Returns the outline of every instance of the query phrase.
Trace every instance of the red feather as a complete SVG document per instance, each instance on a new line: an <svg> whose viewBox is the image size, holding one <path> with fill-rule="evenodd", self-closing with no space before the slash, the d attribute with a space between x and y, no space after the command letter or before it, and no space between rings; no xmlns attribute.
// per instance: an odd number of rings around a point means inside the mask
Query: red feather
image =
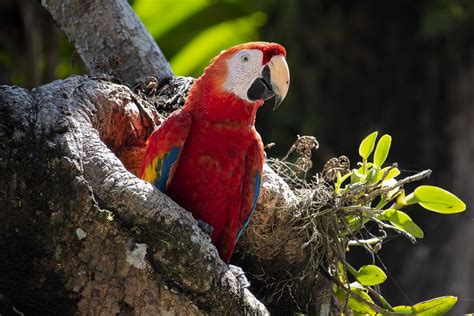
<svg viewBox="0 0 474 316"><path fill-rule="evenodd" d="M240 45L223 52L216 58L192 87L185 105L179 115L192 117L189 131L184 139L179 138L183 146L173 175L168 181L167 194L183 207L192 213L194 217L211 225L214 229L211 242L216 245L223 260L229 262L240 230L247 224L257 198L264 159L263 145L259 135L254 128L256 111L263 101L249 102L241 99L232 93L223 90L223 83L227 75L226 60L233 54L242 49L262 49L265 61L275 54L286 54L284 48L278 44L258 42ZM159 151L159 143L172 136L164 136L157 141L154 137L147 146L148 161L144 162L144 169ZM177 119L170 116L159 129L175 124L168 121Z"/></svg>

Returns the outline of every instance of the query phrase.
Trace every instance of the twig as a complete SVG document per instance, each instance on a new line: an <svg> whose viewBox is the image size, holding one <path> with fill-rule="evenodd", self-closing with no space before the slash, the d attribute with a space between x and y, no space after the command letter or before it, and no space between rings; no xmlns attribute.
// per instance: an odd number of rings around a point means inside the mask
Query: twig
<svg viewBox="0 0 474 316"><path fill-rule="evenodd" d="M384 239L385 238L376 237L374 238L362 240L350 240L348 243L349 246L357 246L372 245L377 244L383 241Z"/></svg>
<svg viewBox="0 0 474 316"><path fill-rule="evenodd" d="M398 164L396 163L394 163L385 171L380 180L368 186L368 190L366 191L369 191L369 189L373 189L376 188L383 183L390 172L392 170L395 168L398 168Z"/></svg>
<svg viewBox="0 0 474 316"><path fill-rule="evenodd" d="M430 169L428 169L414 175L404 178L396 182L394 185L390 186L383 187L375 190L371 192L366 196L361 198L362 201L372 200L376 197L388 192L398 187L400 187L408 183L421 180L422 179L430 176L432 172Z"/></svg>
<svg viewBox="0 0 474 316"><path fill-rule="evenodd" d="M376 197L388 192L407 183L417 181L430 176L432 172L430 169L427 169L414 175L404 178L398 181L392 186L385 186L378 189L373 190L360 198L360 202L370 201ZM390 171L398 165L394 164L391 168L387 169L382 177L382 179L373 184L369 185L360 184L353 189L348 191L341 194L341 197L348 200L353 198L357 195L363 192L368 192L372 189L378 186L386 177Z"/></svg>
<svg viewBox="0 0 474 316"><path fill-rule="evenodd" d="M358 191L362 191L369 192L373 189L376 188L381 184L382 184L392 169L393 170L394 168L398 168L398 164L396 163L394 163L385 171L380 180L372 184L368 185L363 185L361 186L361 190Z"/></svg>
<svg viewBox="0 0 474 316"><path fill-rule="evenodd" d="M384 211L382 210L370 207L358 205L353 205L355 206L344 206L335 208L334 211L339 211L337 210L346 211L359 211L363 212L364 211L368 212L372 212L376 214L380 214Z"/></svg>
<svg viewBox="0 0 474 316"><path fill-rule="evenodd" d="M416 238L407 232L398 228L394 226L383 222L374 217L372 217L372 220L376 222L377 224L383 228L390 229L395 231L400 234L404 236L408 239L414 244L416 243Z"/></svg>
<svg viewBox="0 0 474 316"><path fill-rule="evenodd" d="M393 308L385 298L379 293L375 290L369 286L366 286L366 288L370 293L371 294L388 310L392 312L393 312Z"/></svg>

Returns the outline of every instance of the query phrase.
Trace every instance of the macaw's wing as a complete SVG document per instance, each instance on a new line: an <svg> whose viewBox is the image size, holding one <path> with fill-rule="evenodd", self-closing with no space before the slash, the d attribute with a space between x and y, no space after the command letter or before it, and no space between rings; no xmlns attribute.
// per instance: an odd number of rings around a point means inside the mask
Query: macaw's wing
<svg viewBox="0 0 474 316"><path fill-rule="evenodd" d="M170 116L151 134L147 140L146 152L140 170L140 177L145 180L151 183L162 192L165 192L172 179L178 164L180 156L190 130L192 122L192 115L186 112L180 111L174 113Z"/></svg>
<svg viewBox="0 0 474 316"><path fill-rule="evenodd" d="M236 243L240 237L249 223L252 215L256 207L261 185L262 173L264 158L263 145L259 142L255 142L250 148L246 158L246 171L244 176L244 180L242 192L242 197L240 209L238 228Z"/></svg>

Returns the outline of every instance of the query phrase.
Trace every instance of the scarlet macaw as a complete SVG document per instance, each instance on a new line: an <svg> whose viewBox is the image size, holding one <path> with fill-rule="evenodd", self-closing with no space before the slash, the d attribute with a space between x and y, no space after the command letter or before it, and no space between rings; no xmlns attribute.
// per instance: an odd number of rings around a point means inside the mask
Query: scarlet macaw
<svg viewBox="0 0 474 316"><path fill-rule="evenodd" d="M275 43L253 42L235 46L220 53L205 70L203 74L193 85L183 108L170 115L148 138L146 152L140 171L141 178L150 182L187 210L191 212L195 218L212 226L213 230L211 236L212 242L217 248L222 259L228 264L237 241L248 224L256 205L261 183L264 152L262 141L254 126L257 109L269 98L275 97L275 109L286 96L289 86L289 70L285 59L286 53L284 47Z"/></svg>

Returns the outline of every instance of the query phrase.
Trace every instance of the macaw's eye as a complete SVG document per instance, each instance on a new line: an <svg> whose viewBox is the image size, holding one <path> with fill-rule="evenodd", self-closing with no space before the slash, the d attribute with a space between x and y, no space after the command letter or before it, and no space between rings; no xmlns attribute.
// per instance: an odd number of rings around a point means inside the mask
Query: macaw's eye
<svg viewBox="0 0 474 316"><path fill-rule="evenodd" d="M244 63L248 62L250 60L250 56L247 54L243 54L241 57L241 61Z"/></svg>

